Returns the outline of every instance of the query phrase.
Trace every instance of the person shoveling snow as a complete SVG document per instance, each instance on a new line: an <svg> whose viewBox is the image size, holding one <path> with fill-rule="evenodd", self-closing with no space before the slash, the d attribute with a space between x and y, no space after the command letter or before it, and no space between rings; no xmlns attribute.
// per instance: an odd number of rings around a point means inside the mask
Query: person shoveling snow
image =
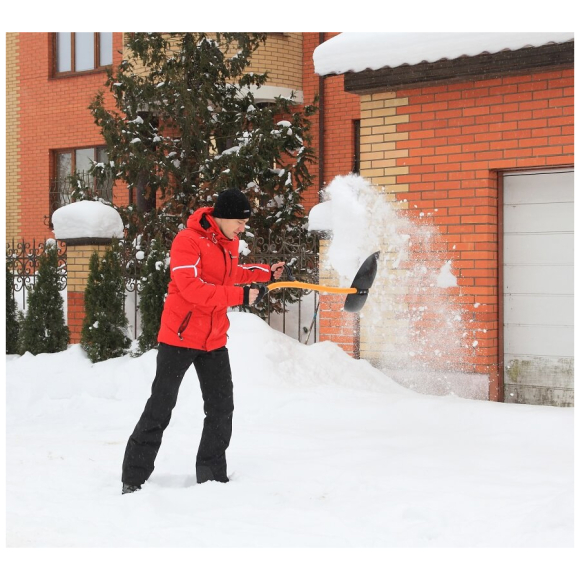
<svg viewBox="0 0 580 580"><path fill-rule="evenodd" d="M154 470L154 463L176 402L180 385L187 370L193 364L197 373L204 401L205 421L196 460L196 475L198 484L208 481L228 482L226 455L232 433L233 387L229 356L226 346L228 327L227 308L241 304L250 305L256 301L259 290L250 286L238 287L233 285L280 279L285 263L279 262L270 267L266 265L238 265L238 234L243 231L251 215L251 206L244 194L235 188L220 193L213 208L200 208L189 218L187 227L176 236L171 249L170 280L158 337L157 372L144 410L127 444L122 467L122 494L138 491Z"/></svg>

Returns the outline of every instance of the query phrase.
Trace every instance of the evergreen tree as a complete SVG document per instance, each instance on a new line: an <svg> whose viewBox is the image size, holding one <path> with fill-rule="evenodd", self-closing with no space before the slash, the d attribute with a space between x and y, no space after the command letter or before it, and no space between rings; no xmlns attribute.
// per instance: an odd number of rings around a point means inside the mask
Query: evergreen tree
<svg viewBox="0 0 580 580"><path fill-rule="evenodd" d="M198 207L212 204L216 193L230 187L238 187L252 200L255 210L250 225L256 235L283 232L304 226L302 193L313 182L308 167L314 157L309 142L310 116L317 110L314 105L305 106L302 113L291 99L277 98L274 103L265 106L254 101L253 91L266 83L267 75L246 72L253 54L266 39L264 34L246 33L137 33L127 35L126 48L127 57L116 70L109 71L106 85L114 97L115 109L106 109L103 91L95 97L89 108L107 143L109 164L96 164L92 171L98 176L113 171L115 179L121 179L137 191L137 207L126 208L125 219L131 228L177 229L176 215L181 222ZM156 195L161 197L163 204L157 204Z"/></svg>
<svg viewBox="0 0 580 580"><path fill-rule="evenodd" d="M141 325L142 331L138 339L140 353L144 353L157 345L157 339L164 302L170 277L169 273L168 260L169 255L163 244L159 239L155 239L152 244L150 253L145 264L142 281L143 285L140 294L139 308L141 313Z"/></svg>
<svg viewBox="0 0 580 580"><path fill-rule="evenodd" d="M66 350L69 339L69 330L65 323L64 310L64 302L59 292L58 251L55 245L45 247L44 253L40 256L38 269L35 283L29 297L28 306L22 327L21 346L21 352L29 352L35 355L41 353L53 353Z"/></svg>
<svg viewBox="0 0 580 580"><path fill-rule="evenodd" d="M119 255L116 247L110 247L101 259L96 252L91 256L89 267L89 275L85 292L85 317L81 333L81 344L93 363L124 355L128 351L131 342L127 335L128 322L124 312L123 301L124 287Z"/></svg>
<svg viewBox="0 0 580 580"><path fill-rule="evenodd" d="M18 310L13 293L13 276L10 270L8 262L6 264L6 354L16 354L19 352L18 345L19 333Z"/></svg>

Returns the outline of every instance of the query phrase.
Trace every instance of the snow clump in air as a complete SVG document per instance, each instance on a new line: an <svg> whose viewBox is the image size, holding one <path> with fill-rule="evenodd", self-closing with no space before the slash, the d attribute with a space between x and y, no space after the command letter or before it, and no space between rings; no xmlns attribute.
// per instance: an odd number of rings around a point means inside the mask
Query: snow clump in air
<svg viewBox="0 0 580 580"><path fill-rule="evenodd" d="M448 254L442 250L438 230L423 219L417 219L409 214L407 200L397 200L395 195L377 187L359 175L350 174L346 176L337 176L323 191L323 202L314 207L309 213L309 231L328 231L332 237L319 267L338 273L340 287L349 287L364 260L374 252L380 251L377 275L367 301L360 313L361 349L365 349L364 356L385 369L412 369L430 373L434 371L433 361L437 361L437 371L454 371L458 362L457 352L464 350L467 356L472 345L473 335L465 329L465 317L461 304L453 299L460 290Z"/></svg>

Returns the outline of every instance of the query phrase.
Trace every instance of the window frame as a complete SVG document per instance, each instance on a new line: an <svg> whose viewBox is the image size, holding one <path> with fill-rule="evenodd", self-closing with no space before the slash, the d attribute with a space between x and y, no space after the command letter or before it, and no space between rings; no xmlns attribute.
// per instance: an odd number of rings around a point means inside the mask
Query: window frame
<svg viewBox="0 0 580 580"><path fill-rule="evenodd" d="M63 207L69 203L61 204L59 185L61 179L59 179L58 170L59 165L58 161L59 155L66 154L71 154L71 169L69 176L74 175L77 170L76 163L76 152L89 149L93 149L93 162L97 163L99 155L98 151L102 150L106 151L106 145L101 144L97 145L93 145L73 147L62 148L51 150L52 158L51 183L49 197L49 219L52 224L52 215L56 209ZM92 178L93 182L91 187L96 189L97 187L95 178ZM111 188L111 199L114 194Z"/></svg>
<svg viewBox="0 0 580 580"><path fill-rule="evenodd" d="M71 56L71 70L59 72L57 67L58 61L58 32L52 33L52 78L59 78L91 74L100 73L112 66L112 62L104 65L100 65L101 41L101 32L93 32L94 61L94 65L91 69L80 71L75 71L75 32L71 32L70 42L71 42L70 50ZM113 45L113 33L111 33L111 45ZM113 49L111 54L114 55Z"/></svg>
<svg viewBox="0 0 580 580"><path fill-rule="evenodd" d="M106 150L106 145L102 144L97 145L92 145L72 147L61 148L53 150L54 162L54 179L58 178L56 174L58 165L57 160L59 155L68 153L72 154L71 161L71 175L76 172L76 152L79 151L92 149L94 153L94 157L93 161L97 164L98 150Z"/></svg>

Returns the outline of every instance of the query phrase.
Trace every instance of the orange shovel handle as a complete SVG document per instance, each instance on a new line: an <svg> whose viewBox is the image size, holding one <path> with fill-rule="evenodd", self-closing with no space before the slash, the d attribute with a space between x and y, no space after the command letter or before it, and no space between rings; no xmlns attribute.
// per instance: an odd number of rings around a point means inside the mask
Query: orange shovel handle
<svg viewBox="0 0 580 580"><path fill-rule="evenodd" d="M267 285L268 291L270 291L281 288L299 288L313 290L320 292L343 294L355 294L359 291L355 288L339 288L306 283L294 281L284 281L280 282L277 282Z"/></svg>

